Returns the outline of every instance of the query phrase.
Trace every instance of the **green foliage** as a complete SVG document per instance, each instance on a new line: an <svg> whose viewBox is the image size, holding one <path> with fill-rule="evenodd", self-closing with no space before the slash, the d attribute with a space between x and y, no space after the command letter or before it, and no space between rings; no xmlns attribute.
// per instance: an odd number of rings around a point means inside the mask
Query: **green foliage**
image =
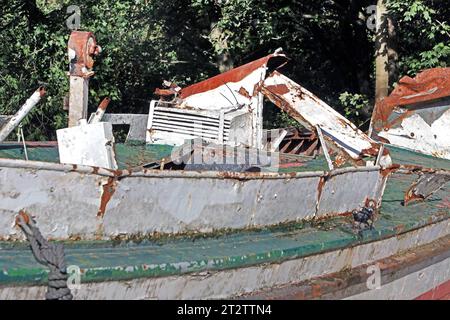
<svg viewBox="0 0 450 320"><path fill-rule="evenodd" d="M355 125L359 127L367 123L368 118L364 117L361 111L369 104L369 100L367 96L360 94L352 94L347 92L343 92L339 97L340 103L343 108L344 114L347 118L352 120Z"/></svg>
<svg viewBox="0 0 450 320"><path fill-rule="evenodd" d="M112 101L108 111L146 113L154 89L160 85L163 79L176 80L181 85L197 81L218 72L215 65L207 63L212 59L207 50L192 48L203 42L210 51L210 42L203 39L198 31L184 33L180 28L189 28L189 24L180 23L182 12L187 13L184 7L190 1L180 1L167 6L164 2L132 1L115 2L103 0L98 1L88 0L81 3L81 29L93 31L104 52L97 58L94 68L96 74L90 82L89 111L93 112L103 97L108 96ZM55 130L67 125L67 113L63 109L63 101L68 91L68 60L66 54L70 32L66 25L66 7L53 0L50 6L44 1L40 1L39 8L34 1L8 0L0 19L0 40L4 45L0 51L0 114L13 114L38 86L45 84L48 90L47 97L30 114L24 121L25 138L36 140L55 139ZM196 20L196 15L191 13L191 21Z"/></svg>
<svg viewBox="0 0 450 320"><path fill-rule="evenodd" d="M292 118L286 113L281 110L271 103L267 101L265 103L265 107L263 115L263 124L264 128L268 129L272 129L290 127L295 127L300 128L302 127L297 121Z"/></svg>
<svg viewBox="0 0 450 320"><path fill-rule="evenodd" d="M54 129L63 126L65 122L65 116L62 110L62 98L67 90L67 80L65 75L66 47L67 39L64 34L58 31L56 25L64 22L64 16L59 19L45 16L34 6L29 7L24 3L9 0L10 6L4 6L0 24L1 31L0 36L0 41L3 45L0 51L0 114L13 114L34 91L38 87L44 84L48 85L48 96L44 103L40 104L23 122L26 135L28 139L41 139L47 136L54 137Z"/></svg>
<svg viewBox="0 0 450 320"><path fill-rule="evenodd" d="M185 0L170 1L148 0L86 0L81 3L81 29L92 31L103 49L94 66L96 73L90 83L89 111L93 112L103 97L108 96L112 99L108 112L146 113L155 88L166 78L184 86L216 74L225 69L257 59L282 46L292 61L281 71L306 87L359 125L368 122L374 95L373 33L365 26L368 16L365 8L376 2L371 0L314 1L286 0ZM66 126L67 114L62 108L64 97L68 91L66 47L70 32L66 26L68 0L2 0L0 23L0 40L3 45L0 51L0 114L13 114L39 85L47 84L48 95L23 123L27 139L55 139L55 129ZM390 13L397 21L398 52L401 75L413 75L422 69L448 65L450 61L449 34L450 10L447 1L427 0L389 0ZM291 125L296 123L280 112L267 112L266 126Z"/></svg>
<svg viewBox="0 0 450 320"><path fill-rule="evenodd" d="M436 67L445 67L450 65L450 27L449 23L450 11L447 1L417 0L390 0L389 5L391 13L396 19L398 24L400 60L399 63L401 69L401 73L413 76L418 72L424 69Z"/></svg>

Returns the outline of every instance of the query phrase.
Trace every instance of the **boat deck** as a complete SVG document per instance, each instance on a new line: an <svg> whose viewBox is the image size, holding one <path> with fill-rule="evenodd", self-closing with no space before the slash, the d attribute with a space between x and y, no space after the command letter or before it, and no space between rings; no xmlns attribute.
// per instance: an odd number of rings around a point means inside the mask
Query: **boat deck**
<svg viewBox="0 0 450 320"><path fill-rule="evenodd" d="M123 144L122 142L115 145L115 151L119 169L125 169L136 168L157 161L161 159L170 157L173 147L168 145ZM280 165L276 167L263 168L263 171L274 171L283 173L294 172L327 171L328 167L325 157L321 155L314 157L307 157L299 155L280 154ZM440 159L430 156L392 146L388 146L394 163L417 165L427 168L437 168L450 170L450 160ZM59 156L56 142L46 142L42 143L30 143L27 149L29 160L46 162L59 163ZM0 158L24 160L25 156L22 144L16 143L4 143L0 145Z"/></svg>

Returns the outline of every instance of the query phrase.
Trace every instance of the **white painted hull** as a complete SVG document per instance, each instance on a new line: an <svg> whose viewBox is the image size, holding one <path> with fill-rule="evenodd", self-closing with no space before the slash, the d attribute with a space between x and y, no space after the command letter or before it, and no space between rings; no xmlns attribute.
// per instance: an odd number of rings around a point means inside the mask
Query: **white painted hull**
<svg viewBox="0 0 450 320"><path fill-rule="evenodd" d="M5 240L22 239L22 233L15 225L15 217L21 209L36 217L39 227L44 236L51 239L106 239L165 233L172 234L192 232L209 232L222 229L238 229L267 226L276 224L345 214L364 206L372 199L376 207L380 205L386 182L386 178L379 167L347 168L326 172L307 172L288 174L266 173L242 173L171 171L114 172L88 167L0 159L0 238Z"/></svg>

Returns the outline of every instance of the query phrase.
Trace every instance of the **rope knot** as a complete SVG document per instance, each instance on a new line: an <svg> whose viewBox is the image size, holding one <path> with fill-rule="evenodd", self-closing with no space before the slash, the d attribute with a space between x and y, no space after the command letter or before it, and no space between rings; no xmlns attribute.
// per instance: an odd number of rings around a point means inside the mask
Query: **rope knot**
<svg viewBox="0 0 450 320"><path fill-rule="evenodd" d="M48 289L46 295L46 300L71 300L73 297L67 285L67 281L68 277L66 267L64 249L63 244L53 243L49 243L42 235L36 224L35 220L22 209L16 217L16 224L21 228L30 244L33 255L39 263L49 268L50 271L48 277Z"/></svg>

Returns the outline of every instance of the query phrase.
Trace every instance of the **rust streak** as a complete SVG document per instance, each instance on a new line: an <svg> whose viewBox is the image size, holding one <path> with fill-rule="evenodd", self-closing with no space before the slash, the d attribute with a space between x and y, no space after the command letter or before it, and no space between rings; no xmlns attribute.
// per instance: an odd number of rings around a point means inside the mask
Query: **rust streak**
<svg viewBox="0 0 450 320"><path fill-rule="evenodd" d="M243 87L241 87L238 92L240 94L245 97L249 99L251 99L251 97L248 91Z"/></svg>
<svg viewBox="0 0 450 320"><path fill-rule="evenodd" d="M389 123L389 117L397 107L402 106L406 108L411 105L443 98L450 96L450 68L435 68L426 70L420 73L414 78L406 76L400 79L398 86L394 89L390 96L380 100L376 103L372 117L372 121L373 127L376 132L380 132L384 129L388 129L406 117L412 114L411 110L408 111L393 122Z"/></svg>
<svg viewBox="0 0 450 320"><path fill-rule="evenodd" d="M100 206L98 211L97 216L103 218L104 215L106 211L106 207L108 203L112 197L115 192L116 185L116 181L115 178L109 177L107 183L103 184L103 190L101 198Z"/></svg>
<svg viewBox="0 0 450 320"><path fill-rule="evenodd" d="M100 104L99 103L98 109L105 110L106 110L106 109L110 102L111 100L109 99L111 98L105 97Z"/></svg>
<svg viewBox="0 0 450 320"><path fill-rule="evenodd" d="M270 91L271 92L278 95L284 95L290 92L290 90L286 85L282 84L279 84L275 85L265 86L266 90Z"/></svg>
<svg viewBox="0 0 450 320"><path fill-rule="evenodd" d="M213 90L227 83L232 82L236 83L242 80L250 74L260 68L267 67L272 61L274 64L274 68L278 68L286 63L287 59L284 55L278 54L271 54L267 56L226 72L213 77L203 81L184 88L180 91L180 95L181 99L185 99L192 95L208 91Z"/></svg>
<svg viewBox="0 0 450 320"><path fill-rule="evenodd" d="M27 224L31 223L30 222L30 217L24 210L20 210L17 216L16 215L16 219L15 222L17 227L19 224L19 216L21 216L22 217L24 222Z"/></svg>

